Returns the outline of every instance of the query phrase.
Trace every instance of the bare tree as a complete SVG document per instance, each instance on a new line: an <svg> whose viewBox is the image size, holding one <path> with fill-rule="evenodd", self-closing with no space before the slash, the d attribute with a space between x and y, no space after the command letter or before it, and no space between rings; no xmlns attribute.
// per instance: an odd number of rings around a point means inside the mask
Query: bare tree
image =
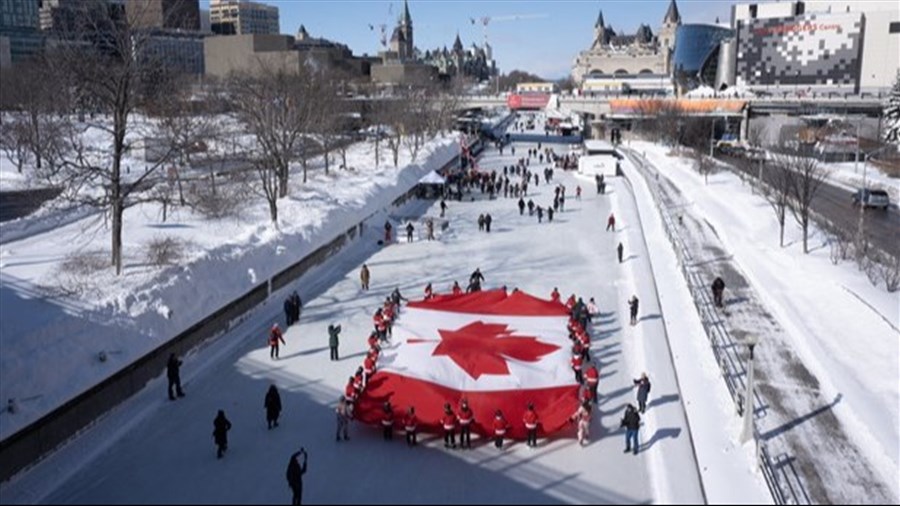
<svg viewBox="0 0 900 506"><path fill-rule="evenodd" d="M392 159L394 167L399 166L399 154L402 147L409 118L407 103L404 99L396 97L384 98L377 111L376 121L380 128L382 125L386 127L384 134L387 145L392 155Z"/></svg>
<svg viewBox="0 0 900 506"><path fill-rule="evenodd" d="M812 202L824 182L828 179L829 171L820 166L817 160L795 154L782 154L779 158L784 170L790 172L789 183L789 192L791 201L790 210L795 219L802 229L803 239L803 252L808 254L808 230L811 219L811 210Z"/></svg>
<svg viewBox="0 0 900 506"><path fill-rule="evenodd" d="M708 185L708 176L715 168L715 161L705 154L704 150L694 149L692 153L695 170L704 177L704 183Z"/></svg>
<svg viewBox="0 0 900 506"><path fill-rule="evenodd" d="M54 67L60 77L75 87L80 100L94 111L111 116L109 121L97 121L87 126L107 134L109 142L100 144L81 135L87 128L74 131L70 137L72 153L63 162L62 173L74 200L107 210L111 224L111 258L117 274L122 274L122 250L123 218L126 207L134 203L133 194L146 188L150 179L169 156L162 152L158 162L147 165L135 175L128 174L122 163L131 146L126 140L129 133L135 133L135 123L131 116L156 98L168 74L161 62L149 57L146 50L150 33L139 28L138 20L142 15L141 8L150 4L137 3L138 7L120 16L103 0L86 0L77 4L80 11L75 28L67 33L60 33L61 42L55 46L53 55Z"/></svg>
<svg viewBox="0 0 900 506"><path fill-rule="evenodd" d="M779 227L779 243L780 247L784 247L784 235L786 216L791 205L792 174L786 167L779 163L771 164L766 172L765 181L759 182L764 196L775 214Z"/></svg>

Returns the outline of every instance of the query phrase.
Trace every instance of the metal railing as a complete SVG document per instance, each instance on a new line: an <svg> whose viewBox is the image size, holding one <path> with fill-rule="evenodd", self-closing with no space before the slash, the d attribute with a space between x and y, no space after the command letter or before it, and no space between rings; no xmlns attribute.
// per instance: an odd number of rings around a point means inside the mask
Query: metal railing
<svg viewBox="0 0 900 506"><path fill-rule="evenodd" d="M744 410L747 372L746 363L738 354L742 343L731 335L720 315L715 311L709 288L697 266L696 260L681 234L681 216L673 216L673 210L684 207L685 203L673 202L659 188L659 174L637 154L629 150L623 150L646 181L663 222L665 232L672 245L681 271L686 281L723 379L735 405L738 415L742 415ZM765 440L761 438L754 420L754 441L758 465L775 504L810 504L811 500L794 465L794 458L783 453L773 457ZM754 406L765 406L758 392L754 392Z"/></svg>

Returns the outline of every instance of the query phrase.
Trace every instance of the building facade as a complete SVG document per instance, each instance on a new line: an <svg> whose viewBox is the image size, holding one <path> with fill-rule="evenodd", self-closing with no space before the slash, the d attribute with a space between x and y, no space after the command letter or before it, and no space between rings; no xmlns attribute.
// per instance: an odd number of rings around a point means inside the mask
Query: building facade
<svg viewBox="0 0 900 506"><path fill-rule="evenodd" d="M491 58L491 46L479 47L473 43L469 49L464 48L458 33L450 51L445 47L427 51L421 56L424 63L435 66L438 70L439 75L445 78L450 78L459 76L473 79L477 81L487 81L497 74L496 62Z"/></svg>
<svg viewBox="0 0 900 506"><path fill-rule="evenodd" d="M200 21L199 0L127 0L124 5L127 18L138 28L183 30L192 31L200 31Z"/></svg>
<svg viewBox="0 0 900 506"><path fill-rule="evenodd" d="M277 7L255 2L234 0L210 0L210 24L212 32L219 35L275 34L280 34L279 19L279 11Z"/></svg>
<svg viewBox="0 0 900 506"><path fill-rule="evenodd" d="M734 37L734 32L730 29L716 25L702 24L686 24L678 27L676 34L676 41L673 56L673 73L672 77L679 95L687 91L702 86L716 88L721 47L723 42Z"/></svg>
<svg viewBox="0 0 900 506"><path fill-rule="evenodd" d="M675 43L675 32L681 24L681 18L675 0L671 0L658 34L654 34L650 26L642 24L634 35L619 34L610 26L606 24L601 10L594 28L594 39L590 48L580 53L573 64L572 78L579 85L586 79L612 79L638 75L668 76L671 71L671 56Z"/></svg>
<svg viewBox="0 0 900 506"><path fill-rule="evenodd" d="M10 59L12 64L32 57L40 52L43 47L43 37L39 30L39 0L0 0L0 37L8 38Z"/></svg>
<svg viewBox="0 0 900 506"><path fill-rule="evenodd" d="M148 36L141 49L140 58L158 63L169 71L178 74L201 75L205 72L204 57L204 36L200 31L164 30L155 30Z"/></svg>

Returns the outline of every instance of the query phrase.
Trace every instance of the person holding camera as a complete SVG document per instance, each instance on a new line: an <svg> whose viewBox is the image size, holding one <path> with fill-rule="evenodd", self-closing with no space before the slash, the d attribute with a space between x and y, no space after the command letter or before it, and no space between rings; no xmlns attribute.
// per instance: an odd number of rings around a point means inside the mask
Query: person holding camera
<svg viewBox="0 0 900 506"><path fill-rule="evenodd" d="M286 473L286 477L293 494L292 505L298 505L302 504L303 476L307 470L307 452L302 446L300 450L292 455L289 462ZM302 465L297 459L302 456Z"/></svg>

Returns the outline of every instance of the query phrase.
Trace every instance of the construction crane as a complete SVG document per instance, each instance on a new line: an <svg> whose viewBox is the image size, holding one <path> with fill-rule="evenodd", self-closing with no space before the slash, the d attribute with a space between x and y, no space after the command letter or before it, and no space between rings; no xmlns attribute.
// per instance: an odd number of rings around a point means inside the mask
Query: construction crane
<svg viewBox="0 0 900 506"><path fill-rule="evenodd" d="M369 30L375 32L377 27L379 36L379 41L383 49L386 50L388 47L388 33L387 31L389 26L387 22L383 23L375 24L368 24ZM389 4L388 9L388 19L391 19L393 12L393 4Z"/></svg>

